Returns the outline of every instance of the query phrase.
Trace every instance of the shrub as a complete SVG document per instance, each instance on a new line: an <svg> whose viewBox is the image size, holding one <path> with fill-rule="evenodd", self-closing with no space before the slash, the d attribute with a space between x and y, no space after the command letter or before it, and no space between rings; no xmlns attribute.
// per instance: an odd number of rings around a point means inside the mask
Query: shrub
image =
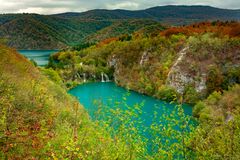
<svg viewBox="0 0 240 160"><path fill-rule="evenodd" d="M196 104L197 102L200 98L200 94L196 91L194 87L190 86L186 86L188 87L185 87L184 96L184 101L189 103L192 104Z"/></svg>
<svg viewBox="0 0 240 160"><path fill-rule="evenodd" d="M157 97L163 100L168 101L176 101L177 96L178 98L178 94L177 91L173 88L165 85L161 87L157 92Z"/></svg>
<svg viewBox="0 0 240 160"><path fill-rule="evenodd" d="M193 116L199 118L200 114L200 113L206 106L204 102L201 101L199 102L194 106L193 111Z"/></svg>
<svg viewBox="0 0 240 160"><path fill-rule="evenodd" d="M54 70L50 68L50 69L41 68L42 73L46 76L51 80L57 84L61 84L60 85L62 84L62 80L58 73Z"/></svg>
<svg viewBox="0 0 240 160"><path fill-rule="evenodd" d="M36 61L33 59L30 60L32 64L36 67L37 65Z"/></svg>
<svg viewBox="0 0 240 160"><path fill-rule="evenodd" d="M222 91L222 88L221 88L223 81L223 76L220 70L217 66L211 66L208 73L207 78L207 82L206 82L208 94L210 94L215 91Z"/></svg>

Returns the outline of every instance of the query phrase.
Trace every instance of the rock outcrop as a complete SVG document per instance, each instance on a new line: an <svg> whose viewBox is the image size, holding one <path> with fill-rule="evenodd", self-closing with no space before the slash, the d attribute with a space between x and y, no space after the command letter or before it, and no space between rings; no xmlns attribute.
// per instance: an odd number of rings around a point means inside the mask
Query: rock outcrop
<svg viewBox="0 0 240 160"><path fill-rule="evenodd" d="M192 74L182 68L181 64L184 63L184 59L186 58L189 47L186 47L179 52L179 56L178 58L171 68L170 72L168 73L167 84L168 85L176 89L177 92L182 93L184 92L186 86L190 84L195 86L195 90L198 92L203 92L206 88L206 74L204 73L196 73L193 75ZM195 74L196 75L198 75L196 78ZM185 66L187 65L186 63ZM189 65L188 67L190 67Z"/></svg>

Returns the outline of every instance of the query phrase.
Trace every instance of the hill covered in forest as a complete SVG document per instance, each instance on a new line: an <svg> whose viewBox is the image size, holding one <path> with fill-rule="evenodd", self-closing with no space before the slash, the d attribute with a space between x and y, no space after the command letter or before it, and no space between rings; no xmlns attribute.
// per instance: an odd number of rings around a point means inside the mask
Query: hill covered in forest
<svg viewBox="0 0 240 160"><path fill-rule="evenodd" d="M162 99L171 100L175 99L170 95L181 94L185 94L185 102L193 103L215 91L227 90L228 86L236 83L240 83L239 62L239 51L240 23L236 22L215 22L203 22L181 27L173 27L163 30L141 30L136 32L130 36L117 37L104 40L94 45L83 48L74 48L71 50L66 50L53 55L50 60L49 67L56 69L65 81L82 81L83 73L90 81L101 80L101 73L105 73L115 80L116 83L127 88ZM170 92L166 95L162 95L163 92Z"/></svg>
<svg viewBox="0 0 240 160"><path fill-rule="evenodd" d="M239 20L240 12L240 10L235 10L221 9L213 7L207 6L178 6L171 5L167 6L159 6L150 8L143 10L138 10L134 11L117 9L118 10L107 10L103 9L91 10L86 12L78 13L64 13L55 15L55 16L67 18L91 19L94 20L104 20L108 19L112 20L127 19L143 19L141 18L148 19L152 19L166 23L173 24L173 25L180 24L187 24L192 22L208 20Z"/></svg>
<svg viewBox="0 0 240 160"><path fill-rule="evenodd" d="M160 7L155 7L144 10L133 11L123 10L98 10L100 9L79 13L66 13L51 15L25 14L4 14L0 15L0 37L7 39L9 46L19 49L57 49L66 48L66 47L88 42L97 42L107 38L119 36L124 33L126 34L130 34L140 29L151 26L159 27L161 29L163 28L160 23L165 26L174 25L182 25L205 20L213 21L218 20L240 20L240 10L232 10L222 9L206 6L158 6Z"/></svg>

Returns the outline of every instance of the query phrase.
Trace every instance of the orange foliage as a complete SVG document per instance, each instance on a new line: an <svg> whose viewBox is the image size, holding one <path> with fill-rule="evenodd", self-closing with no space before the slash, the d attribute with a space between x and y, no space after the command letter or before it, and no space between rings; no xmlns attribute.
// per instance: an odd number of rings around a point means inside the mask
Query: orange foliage
<svg viewBox="0 0 240 160"><path fill-rule="evenodd" d="M114 38L109 38L102 41L97 44L97 47L101 47L112 42L119 40L119 38L113 37Z"/></svg>
<svg viewBox="0 0 240 160"><path fill-rule="evenodd" d="M222 36L229 35L227 36L234 37L239 37L240 35L240 23L238 22L233 21L231 22L225 21L227 22L214 21L216 22L205 22L197 23L187 26L177 27L173 27L166 30L160 33L163 37L164 36L168 37L175 34L183 34L187 36L189 36L195 34L202 34L208 32L216 33L217 35Z"/></svg>
<svg viewBox="0 0 240 160"><path fill-rule="evenodd" d="M230 29L229 34L231 37L240 37L240 23L236 23L238 24L232 25L234 26Z"/></svg>

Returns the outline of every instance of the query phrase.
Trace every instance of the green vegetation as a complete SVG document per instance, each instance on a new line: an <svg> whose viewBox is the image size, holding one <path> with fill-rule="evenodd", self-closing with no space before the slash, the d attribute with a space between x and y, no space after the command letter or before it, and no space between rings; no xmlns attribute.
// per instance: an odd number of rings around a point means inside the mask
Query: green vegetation
<svg viewBox="0 0 240 160"><path fill-rule="evenodd" d="M90 158L103 159L107 156L111 158L113 154L117 154L120 147L113 144L111 137L102 129L90 121L87 114L79 103L69 95L59 86L55 82L59 83L55 72L51 70L44 70L44 74L50 75L53 81L48 80L45 76L41 75L37 68L36 68L22 56L17 53L1 45L0 48L0 54L1 58L0 63L0 70L1 74L0 79L0 124L1 128L0 133L0 159L31 159L35 158L39 159L54 158L62 158L77 159L86 157ZM99 141L100 139L104 139L104 141Z"/></svg>
<svg viewBox="0 0 240 160"><path fill-rule="evenodd" d="M192 127L188 122L187 117L183 117L182 121L173 117L155 116L170 120L169 126L163 126L153 123L149 131L156 134L154 135L165 134L176 139L184 144L172 144L168 146L169 143L156 136L156 139L149 139L158 146L153 146L154 154L145 157L141 155L147 155L144 151L145 145L149 142L142 137L123 137L127 141L133 140L138 149L136 152L132 150L127 154L131 155L131 151L136 153L143 159L172 159L176 157L183 159L239 159L239 139L240 135L239 106L240 89L238 84L240 83L239 52L240 41L238 36L229 31L237 26L236 22L226 23L216 22L215 26L209 26L209 23L199 25L204 27L202 28L195 26L164 31L159 34L146 34L139 32L134 33L130 39L123 41L117 38L104 41L85 49L77 51L63 51L53 56L49 66L55 69L65 81L70 81L69 77L75 77L74 80L82 81L82 77L78 77L73 75L86 73L91 80L100 80L101 77L99 73L103 72L114 78L117 84L136 91L169 101L176 100L183 101L194 105L193 115L198 119L198 126L189 133L185 131ZM116 110L112 109L109 114L106 110L102 111L108 115L114 114L114 116L107 116L103 114L105 126L123 125L120 132L106 128L111 134L121 136L125 133L132 133L136 135L139 129L135 128L131 129L134 123L141 123L141 120L136 117L128 123L128 118L131 117L127 112L118 110L116 106ZM182 130L178 131L174 130L174 124L182 124ZM185 51L182 59L178 61L180 55L185 47ZM169 78L170 73L174 75L175 79ZM184 83L179 83L178 75ZM80 63L83 69L76 68ZM138 109L132 113L139 112L139 106L136 106ZM181 114L181 110L177 110L176 113ZM162 122L158 118L155 122ZM209 28L208 32L205 31L208 26ZM224 32L218 32L221 28ZM160 147L164 144L164 149ZM66 72L70 75L65 76ZM182 87L183 91L178 90ZM89 70L93 71L89 74ZM183 80L180 76L184 76Z"/></svg>
<svg viewBox="0 0 240 160"><path fill-rule="evenodd" d="M126 33L130 34L150 24L152 25L159 24L159 22L152 20L146 20L142 19L136 20L124 20L116 21L107 19L105 20L94 20L86 19L84 20L71 18L61 18L57 16L48 16L33 14L15 14L11 15L0 15L0 37L7 38L8 40L7 44L12 47L19 49L60 49L65 48L69 46L77 46L82 43L90 42L90 43L121 35L121 34Z"/></svg>
<svg viewBox="0 0 240 160"><path fill-rule="evenodd" d="M168 37L160 35L154 35L153 32L147 34L143 32L137 32L131 36L131 39L124 40L120 38L108 39L84 49L78 50L70 50L62 51L52 56L48 67L54 69L63 79L65 84L72 82L79 83L83 82L85 78L90 81L97 81L101 80L101 74L105 73L119 85L130 89L168 101L179 99L180 95L184 97L185 102L193 104L197 103L197 101L205 98L214 91L220 91L227 90L229 86L240 83L240 76L239 59L235 57L239 54L240 39L236 37L232 38L226 36L224 37L220 34L214 33L193 34L189 35L183 34L173 34ZM182 60L175 64L178 60L180 52L186 47L185 55ZM219 28L217 26L215 30Z"/></svg>
<svg viewBox="0 0 240 160"><path fill-rule="evenodd" d="M159 6L143 10L134 11L124 10L109 10L101 9L91 10L86 12L80 13L64 13L56 15L56 16L66 18L72 18L84 20L88 19L95 20L103 20L110 19L114 20L129 19L141 19L143 18L148 19L152 19L160 21L160 22L169 24L174 25L180 25L187 24L195 22L210 20L239 20L239 10L228 10L216 8L208 6L183 6L179 5L175 6L174 5L170 5L168 6Z"/></svg>
<svg viewBox="0 0 240 160"><path fill-rule="evenodd" d="M117 37L121 37L123 35L130 35L136 31L143 29L147 30L147 29L151 30L151 28L158 28L158 31L161 31L165 29L165 27L164 27L155 21L146 19L145 20L141 20L125 20L113 23L113 25L107 27L87 37L86 40L92 42L99 42L109 38Z"/></svg>
<svg viewBox="0 0 240 160"><path fill-rule="evenodd" d="M99 30L112 24L112 22L108 21L95 21L87 20L83 21L59 18L52 16L46 16L34 14L18 14L10 15L0 15L0 37L10 38L8 42L8 46L14 47L18 49L59 49L79 44L85 37Z"/></svg>
<svg viewBox="0 0 240 160"><path fill-rule="evenodd" d="M224 93L215 92L210 95L207 99L202 102L199 102L194 108L194 112L201 122L193 134L193 138L192 146L194 151L199 159L239 159L240 157L239 150L240 144L239 136L240 138L240 122L239 115L240 117L239 111L240 101L239 96L240 98L240 86L237 85L230 88L229 91L224 91Z"/></svg>
<svg viewBox="0 0 240 160"><path fill-rule="evenodd" d="M0 124L1 128L0 133L0 159L45 159L49 158L54 159L111 159L114 157L118 159L157 159L160 157L166 157L170 158L174 156L181 157L185 156L188 144L184 142L184 146L178 145L178 141L183 139L187 140L188 132L186 129L189 118L184 115L181 106L176 107L176 111L170 115L182 117L179 121L175 118L171 117L167 119L172 119L172 122L163 126L158 126L159 122L167 118L155 115L156 120L148 130L151 131L152 138L148 140L140 135L141 130L134 125L141 122L139 118L141 114L141 105L127 106L128 110L119 110L117 105L121 105L116 102L116 108L110 109L100 105L97 119L93 121L89 119L87 114L79 103L69 95L68 95L64 89L59 86L59 77L56 72L50 69L41 69L42 73L29 61L15 51L1 45L0 48L0 55L2 58L0 61L0 69L1 73L0 82L0 104L1 108ZM161 130L163 131L162 135L172 135L173 139L173 143L168 140L158 138ZM146 144L156 142L156 147L152 146L151 151L155 154L149 153ZM157 146L161 141L166 141L166 145ZM183 129L181 130L176 129L177 125Z"/></svg>
<svg viewBox="0 0 240 160"><path fill-rule="evenodd" d="M240 61L239 57L240 51L240 44L239 35L231 33L240 25L235 22L217 23L203 23L190 26L168 29L163 32L160 26L152 24L149 28L145 27L132 34L135 29L130 29L127 35L119 35L130 28L124 26L119 33L113 32L116 37L107 36L106 39L99 38L100 42L95 44L89 43L81 44L73 48L67 49L51 56L48 68L37 68L34 63L29 61L15 51L0 44L0 159L154 159L240 159L240 153L240 116L239 110L240 102ZM164 112L163 116L154 113L152 125L143 129L137 127L142 125L141 114L141 104L130 106L116 102L116 107L110 108L96 101L100 105L95 119L90 119L87 113L77 100L67 94L66 87L70 88L85 81L100 81L103 76L107 76L121 86L168 101L177 101L181 104L176 106L175 111L171 114ZM185 115L181 106L183 102L191 103L194 107L193 114L197 119L196 126L190 123L190 117ZM58 34L56 42L54 38L48 41L50 46L72 44L72 40L67 40ZM21 17L31 19L28 23L37 23L36 19L43 22L43 16L26 14ZM18 23L17 15L4 15L5 19L0 22L5 24L10 21L13 16ZM48 35L55 35L52 30L39 25ZM58 19L54 16L49 16L48 24L56 23L51 19ZM127 110L120 110L118 105L123 105ZM111 25L107 22L98 21L103 25ZM34 47L40 41L32 41ZM65 19L72 22L71 18ZM106 31L114 29L110 27ZM164 123L167 119L168 123Z"/></svg>
<svg viewBox="0 0 240 160"><path fill-rule="evenodd" d="M160 22L166 25L185 25L200 21L227 20L239 20L239 10L227 10L215 8L207 6L162 6L160 7L155 7L144 10L135 11L121 10L93 10L81 13L65 13L54 15L23 14L4 14L0 15L0 37L7 38L9 46L19 49L60 49L81 44L81 43L92 42L98 42L107 38L117 37L123 34L131 34L139 29L152 28L149 26L159 26L159 30L164 29L159 23ZM237 29L233 32L239 34L239 29ZM214 26L217 23L213 23Z"/></svg>

